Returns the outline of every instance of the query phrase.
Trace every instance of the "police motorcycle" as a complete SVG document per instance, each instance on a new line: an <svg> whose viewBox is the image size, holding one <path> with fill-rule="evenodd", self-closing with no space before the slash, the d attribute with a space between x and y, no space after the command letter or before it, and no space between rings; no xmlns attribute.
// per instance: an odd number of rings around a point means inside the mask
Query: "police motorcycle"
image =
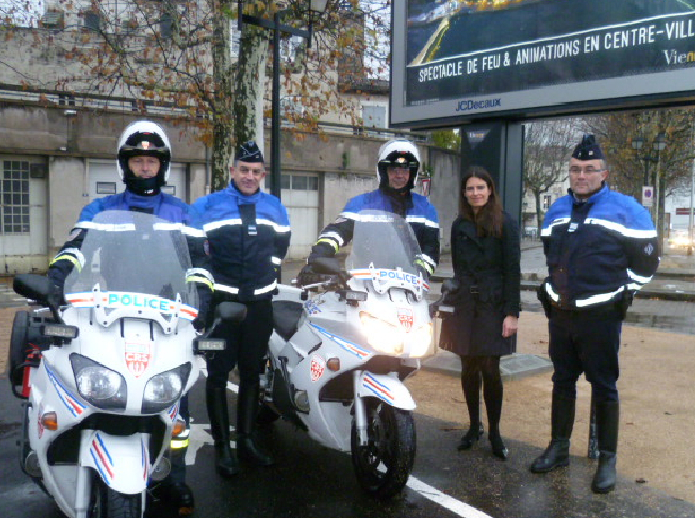
<svg viewBox="0 0 695 518"><path fill-rule="evenodd" d="M351 453L353 467L359 484L368 493L378 498L390 498L402 490L412 469L416 452L416 432L412 411L417 405L403 383L406 378L419 370L421 359L433 353L432 324L425 295L429 287L424 277L414 265L421 251L410 225L400 217L391 213L373 211L361 213L355 224L351 251L343 271L337 258L321 258L311 263L313 271L321 274L321 282L298 288L281 284L274 299L274 331L270 340L260 416L267 422L278 415L297 424L323 446Z"/></svg>
<svg viewBox="0 0 695 518"><path fill-rule="evenodd" d="M70 518L140 518L150 501L147 491L169 474L168 448L172 438L185 429L185 423L178 417L180 398L196 383L202 364L195 355L224 348L224 341L197 335L192 324L197 314L197 292L185 279L190 265L187 245L178 225L136 212L107 211L96 216L80 248L86 262L81 269L76 267L66 280L64 298L47 277L29 274L15 276L14 290L45 308L16 314L11 337L10 381L16 396L26 399L20 453L21 468L54 499L61 511ZM229 303L216 318L241 320L245 314L245 307Z"/></svg>

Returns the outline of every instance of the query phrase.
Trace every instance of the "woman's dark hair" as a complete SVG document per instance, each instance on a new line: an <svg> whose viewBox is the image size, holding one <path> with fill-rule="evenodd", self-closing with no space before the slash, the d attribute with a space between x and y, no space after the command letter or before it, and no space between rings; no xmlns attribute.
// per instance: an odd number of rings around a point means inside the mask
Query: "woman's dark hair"
<svg viewBox="0 0 695 518"><path fill-rule="evenodd" d="M494 182L491 176L483 167L477 166L471 166L462 177L459 205L459 212L460 216L475 223L478 236L482 237L486 236L501 237L502 235L503 216L502 207L497 195ZM487 202L476 214L465 196L467 183L470 178L477 178L483 180L491 191Z"/></svg>

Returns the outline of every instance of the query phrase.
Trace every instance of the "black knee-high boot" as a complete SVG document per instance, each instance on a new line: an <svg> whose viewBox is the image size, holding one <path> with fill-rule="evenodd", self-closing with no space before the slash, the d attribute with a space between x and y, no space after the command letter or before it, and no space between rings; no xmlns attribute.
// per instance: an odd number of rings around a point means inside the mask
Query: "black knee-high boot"
<svg viewBox="0 0 695 518"><path fill-rule="evenodd" d="M470 367L469 360L462 358L462 366L461 383L467 406L469 417L469 429L461 439L458 446L458 450L468 450L477 442L480 436L479 425L480 420L479 415L479 370Z"/></svg>
<svg viewBox="0 0 695 518"><path fill-rule="evenodd" d="M501 377L499 371L499 358L495 363L495 358L491 358L483 371L484 397L488 419L489 427L488 437L491 444L493 454L504 461L508 456L508 450L505 446L500 433L500 424L503 394L503 387Z"/></svg>
<svg viewBox="0 0 695 518"><path fill-rule="evenodd" d="M566 398L556 394L553 391L551 422L552 427L551 438L551 442L542 455L535 459L529 469L532 473L546 473L558 467L569 465L570 459L570 442L575 414L575 399Z"/></svg>
<svg viewBox="0 0 695 518"><path fill-rule="evenodd" d="M259 402L259 390L260 388L258 383L251 385L240 383L238 399L237 418L238 429L237 438L237 447L238 455L240 459L255 465L262 466L270 466L274 464L272 457L260 450L255 442L255 431Z"/></svg>
<svg viewBox="0 0 695 518"><path fill-rule="evenodd" d="M231 451L230 444L230 430L226 394L226 387L214 387L208 382L206 385L206 404L215 446L215 467L219 474L226 478L232 477L240 472L238 461Z"/></svg>
<svg viewBox="0 0 695 518"><path fill-rule="evenodd" d="M619 422L619 402L596 403L596 418L598 445L600 453L598 467L592 482L592 492L602 494L612 491L615 487L617 475L616 472L616 463L617 445Z"/></svg>

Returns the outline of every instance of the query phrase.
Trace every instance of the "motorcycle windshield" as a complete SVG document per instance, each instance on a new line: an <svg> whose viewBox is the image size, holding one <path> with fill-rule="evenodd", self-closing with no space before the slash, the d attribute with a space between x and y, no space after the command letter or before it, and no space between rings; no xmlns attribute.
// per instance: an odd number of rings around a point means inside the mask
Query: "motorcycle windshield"
<svg viewBox="0 0 695 518"><path fill-rule="evenodd" d="M106 211L96 215L93 221L86 224L87 231L80 250L85 262L81 269L76 266L66 280L65 293L91 292L97 284L102 292L126 294L142 294L156 297L160 300L176 301L179 294L183 303L198 308L196 291L193 283L186 283L186 274L191 265L186 238L182 232L184 225L163 220L150 214L128 211Z"/></svg>
<svg viewBox="0 0 695 518"><path fill-rule="evenodd" d="M353 270L371 268L395 270L400 269L406 273L418 274L415 261L421 254L420 247L411 227L405 219L396 214L383 211L372 211L361 211L355 220L351 252L346 261L346 267L348 271Z"/></svg>

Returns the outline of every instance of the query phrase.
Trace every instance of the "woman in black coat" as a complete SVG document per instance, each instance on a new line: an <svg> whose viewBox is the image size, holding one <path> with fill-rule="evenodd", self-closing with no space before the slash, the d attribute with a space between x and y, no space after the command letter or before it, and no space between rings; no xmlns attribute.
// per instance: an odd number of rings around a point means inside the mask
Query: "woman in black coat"
<svg viewBox="0 0 695 518"><path fill-rule="evenodd" d="M506 460L508 453L502 440L499 427L503 394L503 389L499 366L500 357L515 352L520 304L520 246L518 226L512 217L502 210L492 178L482 167L471 167L462 180L459 217L453 223L451 233L452 261L458 288L452 295L455 308L454 315L445 320L442 335L443 347L460 355L462 367L461 382L469 413L470 427L459 443L458 450L469 450L479 438L479 379L482 372L483 392L489 426L488 436L495 456Z"/></svg>

